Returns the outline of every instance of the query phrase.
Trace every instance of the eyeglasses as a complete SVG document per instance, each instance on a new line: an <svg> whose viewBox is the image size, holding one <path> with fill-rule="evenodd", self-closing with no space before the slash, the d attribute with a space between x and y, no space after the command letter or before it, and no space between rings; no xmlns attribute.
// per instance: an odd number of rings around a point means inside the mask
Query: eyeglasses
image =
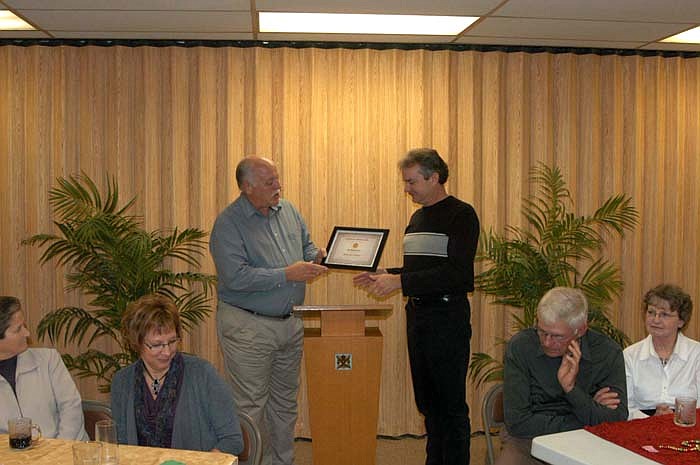
<svg viewBox="0 0 700 465"><path fill-rule="evenodd" d="M151 352L155 353L159 353L163 351L167 346L171 351L174 350L181 338L176 338L168 342L156 344L150 344L144 341L144 346L146 346Z"/></svg>
<svg viewBox="0 0 700 465"><path fill-rule="evenodd" d="M653 318L657 317L663 320L668 320L678 316L677 312L671 312L663 310L656 310L652 307L647 307L646 314L647 318Z"/></svg>
<svg viewBox="0 0 700 465"><path fill-rule="evenodd" d="M540 338L545 340L549 338L556 343L561 343L568 339L572 338L576 336L579 330L574 330L574 333L571 335L567 335L553 334L543 330L539 327L535 327L536 333Z"/></svg>

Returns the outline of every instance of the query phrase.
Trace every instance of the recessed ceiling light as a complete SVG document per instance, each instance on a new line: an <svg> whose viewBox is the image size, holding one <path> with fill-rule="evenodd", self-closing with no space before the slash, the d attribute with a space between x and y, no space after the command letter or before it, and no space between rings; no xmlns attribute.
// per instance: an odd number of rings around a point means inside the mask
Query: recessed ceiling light
<svg viewBox="0 0 700 465"><path fill-rule="evenodd" d="M696 27L694 28L662 40L661 42L684 43L695 43L700 44L700 27Z"/></svg>
<svg viewBox="0 0 700 465"><path fill-rule="evenodd" d="M8 10L0 10L0 30L34 30L35 28Z"/></svg>
<svg viewBox="0 0 700 465"><path fill-rule="evenodd" d="M259 12L259 32L314 33L378 34L407 35L457 35L479 18L462 16L431 16L409 15L363 14L307 13Z"/></svg>

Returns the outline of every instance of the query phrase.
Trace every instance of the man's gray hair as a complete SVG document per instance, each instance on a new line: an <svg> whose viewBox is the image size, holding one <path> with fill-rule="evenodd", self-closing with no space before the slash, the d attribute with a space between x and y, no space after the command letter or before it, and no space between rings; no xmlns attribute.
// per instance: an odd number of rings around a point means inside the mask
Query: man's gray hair
<svg viewBox="0 0 700 465"><path fill-rule="evenodd" d="M253 172L255 167L264 163L268 163L274 167L274 162L268 158L256 156L248 156L240 161L237 166L235 174L238 187L242 190L243 183L247 181L247 182L254 185Z"/></svg>
<svg viewBox="0 0 700 465"><path fill-rule="evenodd" d="M565 322L571 329L579 329L587 322L588 314L588 302L583 292L579 289L564 287L556 287L549 290L541 299L537 307L537 316L540 321L549 324L553 324L560 321Z"/></svg>
<svg viewBox="0 0 700 465"><path fill-rule="evenodd" d="M252 170L254 163L251 158L244 158L237 165L235 174L238 187L242 189L243 184L245 181L252 182Z"/></svg>

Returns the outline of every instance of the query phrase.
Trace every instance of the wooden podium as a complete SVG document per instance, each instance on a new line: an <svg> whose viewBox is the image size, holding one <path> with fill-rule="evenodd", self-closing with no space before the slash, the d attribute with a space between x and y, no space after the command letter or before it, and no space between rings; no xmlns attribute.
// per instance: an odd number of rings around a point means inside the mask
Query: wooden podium
<svg viewBox="0 0 700 465"><path fill-rule="evenodd" d="M365 327L365 320L368 316L385 315L391 312L392 305L330 305L326 306L295 306L294 311L302 316L312 314L320 314L321 328L305 328L304 351L306 367L313 460L313 465L373 465L376 461L377 429L382 353L382 334L377 327Z"/></svg>

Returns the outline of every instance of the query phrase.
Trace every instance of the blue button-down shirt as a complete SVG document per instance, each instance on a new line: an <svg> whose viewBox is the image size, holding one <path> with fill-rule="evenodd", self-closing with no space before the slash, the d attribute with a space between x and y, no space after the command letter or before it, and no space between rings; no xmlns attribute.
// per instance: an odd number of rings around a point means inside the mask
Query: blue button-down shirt
<svg viewBox="0 0 700 465"><path fill-rule="evenodd" d="M284 268L300 260L310 261L315 259L319 250L312 242L306 226L299 212L288 201L281 199L278 205L270 209L267 217L255 209L245 195L241 196L218 215L211 234L210 250L216 266L218 277L218 298L227 304L269 315L283 315L291 312L293 306L303 304L305 293L305 282L286 281Z"/></svg>

